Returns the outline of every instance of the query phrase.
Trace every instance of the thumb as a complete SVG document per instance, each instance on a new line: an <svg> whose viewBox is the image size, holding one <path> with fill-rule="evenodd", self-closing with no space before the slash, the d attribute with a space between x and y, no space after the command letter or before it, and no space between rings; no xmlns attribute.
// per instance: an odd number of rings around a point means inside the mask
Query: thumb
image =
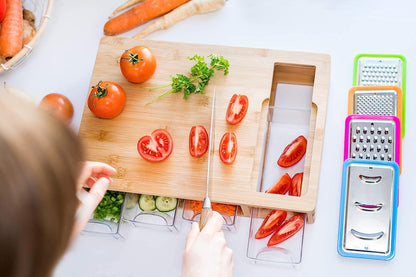
<svg viewBox="0 0 416 277"><path fill-rule="evenodd" d="M191 247L198 236L200 232L198 224L199 223L193 222L192 225L190 232L188 234L186 239L185 250L186 251Z"/></svg>

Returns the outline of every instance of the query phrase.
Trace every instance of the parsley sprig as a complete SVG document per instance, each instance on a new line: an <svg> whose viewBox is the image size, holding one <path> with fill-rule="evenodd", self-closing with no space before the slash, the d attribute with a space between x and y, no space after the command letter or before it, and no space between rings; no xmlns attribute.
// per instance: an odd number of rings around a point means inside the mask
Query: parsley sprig
<svg viewBox="0 0 416 277"><path fill-rule="evenodd" d="M185 100L193 93L205 93L205 88L208 84L210 79L214 76L216 70L223 70L225 75L229 73L229 63L227 59L219 55L211 54L208 56L211 60L209 65L205 62L204 57L197 55L192 56L194 57L188 57L189 60L197 62L191 67L189 77L185 75L181 74L176 74L176 76L171 76L171 83L167 85L156 87L147 87L151 90L155 90L168 87L170 86L171 88L150 101L146 104L149 104L171 93L178 93L183 91Z"/></svg>

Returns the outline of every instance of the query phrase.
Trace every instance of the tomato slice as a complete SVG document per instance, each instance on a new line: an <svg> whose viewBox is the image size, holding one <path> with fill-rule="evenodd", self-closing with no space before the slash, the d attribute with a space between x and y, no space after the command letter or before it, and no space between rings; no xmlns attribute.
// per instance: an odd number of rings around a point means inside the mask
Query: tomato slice
<svg viewBox="0 0 416 277"><path fill-rule="evenodd" d="M243 119L247 113L249 101L248 103L248 97L245 95L234 94L230 100L227 110L226 115L226 121L231 124L236 124L243 120Z"/></svg>
<svg viewBox="0 0 416 277"><path fill-rule="evenodd" d="M173 141L171 136L168 131L162 129L158 129L153 131L151 135L147 135L142 137L138 142L137 147L139 154L146 160L152 162L159 162L164 160L169 157L172 152L173 148Z"/></svg>
<svg viewBox="0 0 416 277"><path fill-rule="evenodd" d="M255 235L256 240L257 239L261 239L266 237L270 235L277 230L277 229L283 222L286 218L287 214L287 212L283 210L273 210L267 215L262 224Z"/></svg>
<svg viewBox="0 0 416 277"><path fill-rule="evenodd" d="M267 246L272 246L280 243L288 239L296 234L304 225L304 219L298 214L296 214L286 221L281 225L279 227L275 233L273 234L268 242Z"/></svg>
<svg viewBox="0 0 416 277"><path fill-rule="evenodd" d="M291 185L289 191L289 195L294 196L300 196L301 192L303 177L303 172L301 173L297 173L293 176Z"/></svg>
<svg viewBox="0 0 416 277"><path fill-rule="evenodd" d="M207 151L209 146L209 137L207 132L205 128L201 125L196 125L198 126L193 126L190 131L189 138L189 151L191 156L194 157L200 157L204 155Z"/></svg>
<svg viewBox="0 0 416 277"><path fill-rule="evenodd" d="M266 190L266 193L281 194L286 194L289 190L291 186L292 182L292 180L289 174L287 173L280 177L280 178L270 189Z"/></svg>
<svg viewBox="0 0 416 277"><path fill-rule="evenodd" d="M306 152L307 141L305 137L301 135L301 136L298 137L287 146L286 147L281 155L278 160L277 164L280 166L285 168L290 167L294 165L300 161Z"/></svg>
<svg viewBox="0 0 416 277"><path fill-rule="evenodd" d="M237 142L235 133L231 132L226 132L222 137L220 142L219 151L220 158L223 163L228 164L232 164L234 161L236 157L237 153Z"/></svg>

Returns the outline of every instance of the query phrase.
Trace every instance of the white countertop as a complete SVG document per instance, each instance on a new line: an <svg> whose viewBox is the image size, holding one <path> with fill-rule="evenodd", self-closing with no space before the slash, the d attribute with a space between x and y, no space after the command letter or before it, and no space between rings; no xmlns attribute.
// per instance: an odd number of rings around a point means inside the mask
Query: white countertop
<svg viewBox="0 0 416 277"><path fill-rule="evenodd" d="M415 276L414 256L416 223L414 219L416 186L412 178L412 170L416 167L415 150L411 145L415 140L416 133L415 122L415 82L416 38L414 30L416 23L416 2L409 0L388 1L384 0L353 0L345 1L323 0L269 1L229 0L224 8L215 13L191 17L166 30L156 32L146 37L150 39L183 42L229 45L324 53L331 54L331 78L327 118L315 224L306 225L302 263L296 266L253 264L245 256L250 219L239 217L237 221L237 233L226 233L227 243L234 251L234 276L382 276ZM348 91L352 84L353 62L355 55L361 53L403 54L407 59L407 93L406 136L403 141L403 172L400 178L400 205L398 214L396 257L389 262L346 258L339 256L336 249L343 151L344 122L347 115ZM103 35L103 26L112 10L126 0L80 0L66 1L56 0L52 12L51 19L29 59L14 71L0 75L0 81L6 80L9 85L25 90L39 100L48 93L57 92L67 95L75 106L74 128L78 129L87 93L99 40ZM119 240L89 236L79 236L57 268L55 276L180 276L182 253L189 223L183 222L179 232L173 233L142 228L132 229L126 240ZM122 35L131 37L139 29Z"/></svg>

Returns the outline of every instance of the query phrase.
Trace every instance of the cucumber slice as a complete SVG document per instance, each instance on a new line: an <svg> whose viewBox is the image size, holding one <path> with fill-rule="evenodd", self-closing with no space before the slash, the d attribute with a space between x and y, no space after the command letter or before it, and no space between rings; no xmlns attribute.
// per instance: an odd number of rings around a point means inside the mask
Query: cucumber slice
<svg viewBox="0 0 416 277"><path fill-rule="evenodd" d="M157 198L156 196L156 207L159 211L164 212L168 212L173 210L176 209L177 203L177 198L173 198L169 197L158 196Z"/></svg>
<svg viewBox="0 0 416 277"><path fill-rule="evenodd" d="M149 195L141 194L139 198L139 206L141 210L146 211L152 211L156 209L156 202L153 195Z"/></svg>

